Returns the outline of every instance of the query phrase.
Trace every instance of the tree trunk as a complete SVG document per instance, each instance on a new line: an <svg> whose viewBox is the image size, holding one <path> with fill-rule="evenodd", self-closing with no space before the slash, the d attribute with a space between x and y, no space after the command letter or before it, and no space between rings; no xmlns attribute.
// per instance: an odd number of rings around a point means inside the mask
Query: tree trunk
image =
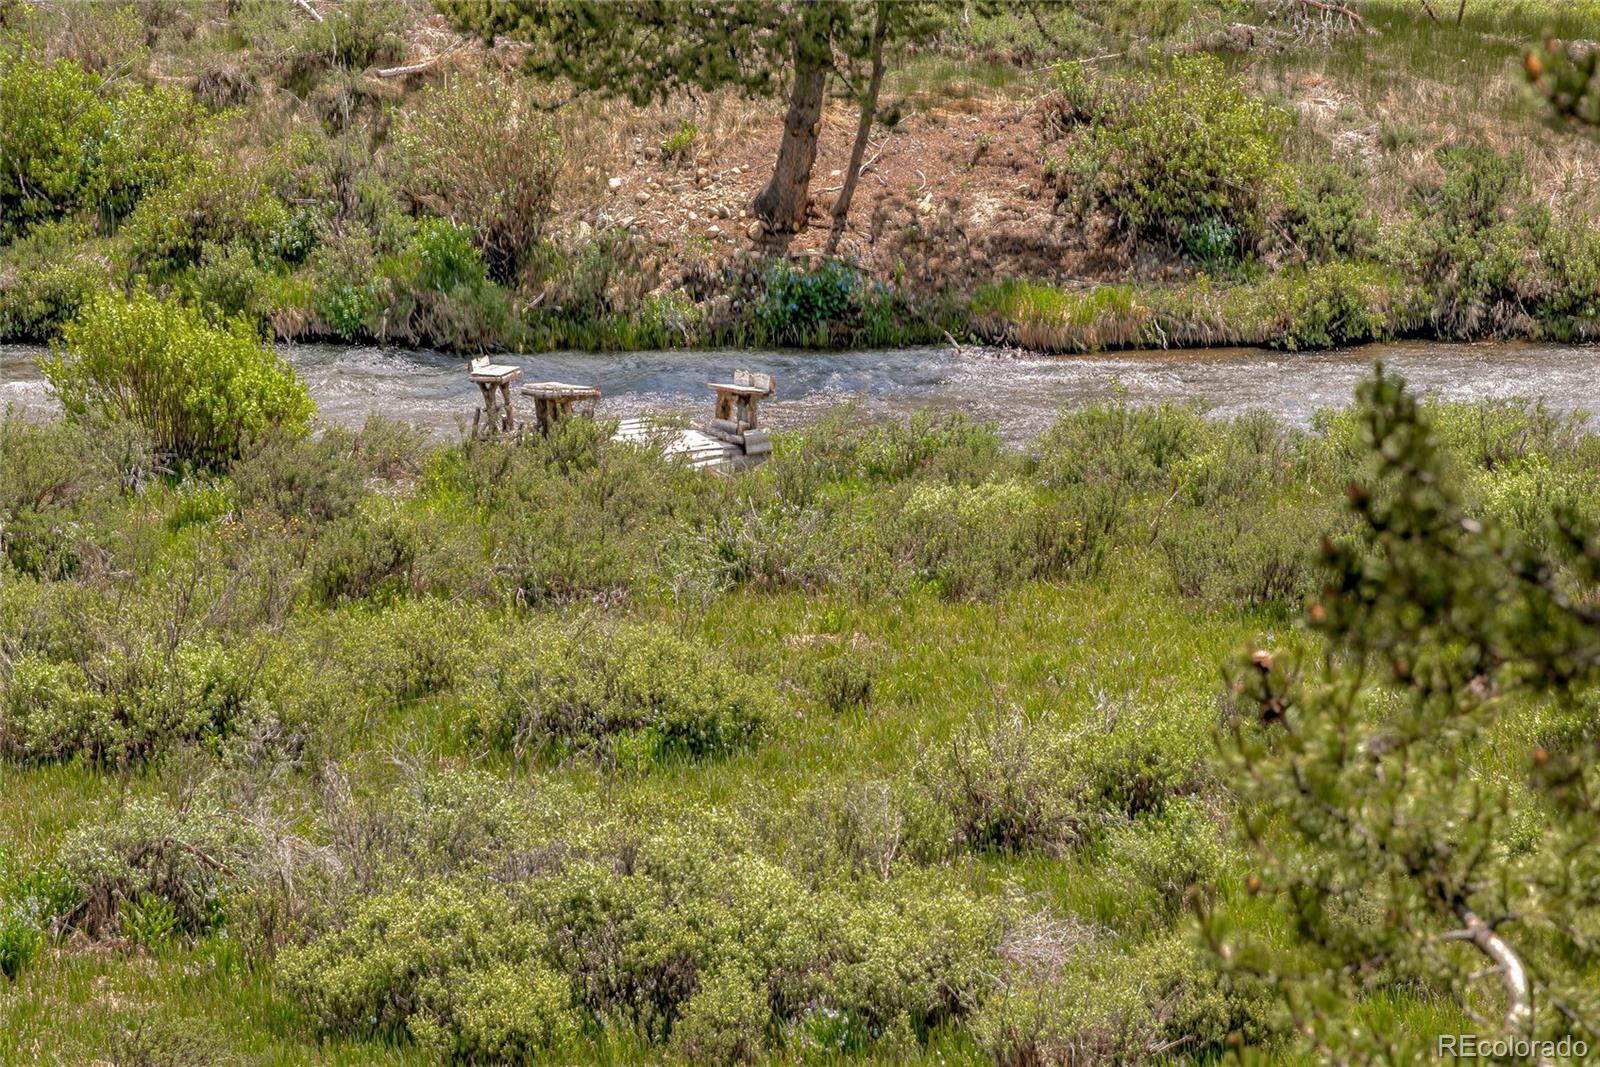
<svg viewBox="0 0 1600 1067"><path fill-rule="evenodd" d="M803 44L796 48L796 71L778 157L772 177L753 202L753 214L765 222L770 232L782 243L803 227L807 210L809 182L817 148L817 128L822 110L827 68L809 55Z"/></svg>
<svg viewBox="0 0 1600 1067"><path fill-rule="evenodd" d="M845 228L849 209L860 174L863 158L875 117L876 108L885 67L883 54L888 25L888 0L878 0L872 44L872 70L868 87L862 100L858 128L843 186L832 210L833 220L824 255L833 256Z"/></svg>

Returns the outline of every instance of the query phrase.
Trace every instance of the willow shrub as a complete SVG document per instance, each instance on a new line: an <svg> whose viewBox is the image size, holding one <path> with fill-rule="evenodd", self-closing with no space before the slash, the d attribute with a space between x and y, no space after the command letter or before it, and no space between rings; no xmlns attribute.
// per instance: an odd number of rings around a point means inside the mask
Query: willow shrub
<svg viewBox="0 0 1600 1067"><path fill-rule="evenodd" d="M1247 92L1243 81L1210 56L1185 56L1130 81L1115 103L1087 127L1073 149L1073 167L1094 200L1108 204L1133 230L1177 236L1188 225L1214 220L1229 228L1243 246L1261 232L1263 206L1281 197L1288 187L1288 172L1282 157L1280 141L1289 124L1287 114Z"/></svg>
<svg viewBox="0 0 1600 1067"><path fill-rule="evenodd" d="M219 466L238 456L244 443L277 428L301 433L308 427L313 408L308 392L293 370L262 341L249 321L237 318L213 327L198 310L139 291L125 299L111 294L97 299L65 329L63 342L43 364L44 374L70 418L100 415L142 426L158 450L199 466Z"/></svg>

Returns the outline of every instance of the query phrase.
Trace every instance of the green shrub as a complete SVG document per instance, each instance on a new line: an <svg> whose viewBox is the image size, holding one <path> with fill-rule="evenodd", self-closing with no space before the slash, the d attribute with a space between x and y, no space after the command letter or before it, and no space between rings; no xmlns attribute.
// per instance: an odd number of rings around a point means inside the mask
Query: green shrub
<svg viewBox="0 0 1600 1067"><path fill-rule="evenodd" d="M1121 400L1112 404L1099 405L1062 413L1037 443L1037 466L1040 479L1054 490L1085 491L1099 483L1113 490L1117 499L1125 501L1145 492L1169 492L1179 466L1208 434L1206 423L1197 408L1168 402L1147 407L1132 406Z"/></svg>
<svg viewBox="0 0 1600 1067"><path fill-rule="evenodd" d="M352 435L332 428L313 438L278 430L271 431L260 441L251 443L229 468L237 502L244 511L259 509L276 521L287 523L297 519L316 524L342 519L354 513L364 495L362 470L355 458Z"/></svg>
<svg viewBox="0 0 1600 1067"><path fill-rule="evenodd" d="M1264 206L1280 195L1286 182L1279 141L1287 123L1282 113L1246 92L1242 81L1211 56L1177 57L1158 70L1134 78L1095 124L1084 127L1073 149L1073 167L1092 198L1106 202L1131 228L1143 232L1175 235L1183 224L1215 219L1237 230L1241 253L1261 230Z"/></svg>
<svg viewBox="0 0 1600 1067"><path fill-rule="evenodd" d="M764 1051L771 1010L768 995L761 982L741 969L736 968L715 973L700 981L697 990L686 1002L672 1030L672 1045L675 1052L689 1062L709 1064L734 1064L752 1062Z"/></svg>
<svg viewBox="0 0 1600 1067"><path fill-rule="evenodd" d="M165 648L148 632L107 647L81 649L78 663L28 650L14 659L0 689L0 751L13 758L43 762L79 756L92 762L122 765L142 761L170 747L223 736L241 721L267 713L254 703L259 694L257 673L244 650L225 650L215 639L199 638Z"/></svg>
<svg viewBox="0 0 1600 1067"><path fill-rule="evenodd" d="M1241 331L1242 336L1276 347L1291 349L1321 348L1386 339L1411 326L1416 312L1415 299L1392 269L1371 263L1329 262L1302 269L1288 268L1254 285L1235 287L1222 294L1222 317Z"/></svg>
<svg viewBox="0 0 1600 1067"><path fill-rule="evenodd" d="M41 901L36 898L14 898L0 891L0 977L14 981L37 955L44 942L44 924L46 919Z"/></svg>
<svg viewBox="0 0 1600 1067"><path fill-rule="evenodd" d="M1062 850L1080 839L1087 823L1073 785L1064 774L1067 758L1066 742L1060 732L1017 711L976 716L961 726L927 772L933 796L951 813L958 839L972 849L1010 851L1028 847Z"/></svg>
<svg viewBox="0 0 1600 1067"><path fill-rule="evenodd" d="M64 919L72 926L93 936L116 932L154 936L203 934L224 925L229 898L260 884L264 870L265 849L259 833L233 813L200 798L175 806L161 799L137 799L113 814L83 822L63 843L59 863L74 891L75 903Z"/></svg>
<svg viewBox="0 0 1600 1067"><path fill-rule="evenodd" d="M136 486L150 471L150 457L138 434L124 425L57 423L31 424L8 412L0 417L0 537L0 555L21 573L46 578L59 578L73 573L78 566L77 544L82 536L81 513L87 502L108 487Z"/></svg>
<svg viewBox="0 0 1600 1067"><path fill-rule="evenodd" d="M111 110L102 97L100 79L65 58L46 64L30 57L0 54L0 240L10 239L29 221L58 218L93 199L98 190L97 153L112 122Z"/></svg>
<svg viewBox="0 0 1600 1067"><path fill-rule="evenodd" d="M1417 182L1411 190L1408 219L1389 230L1379 254L1427 291L1426 320L1442 335L1464 337L1526 330L1533 325L1526 309L1547 286L1538 255L1527 254L1541 214L1525 203L1526 183L1520 158L1513 154L1503 155L1484 143L1445 146L1436 153L1440 177Z"/></svg>
<svg viewBox="0 0 1600 1067"><path fill-rule="evenodd" d="M377 610L355 609L337 636L336 656L354 690L373 696L393 706L447 691L465 674L474 658L474 644L483 637L483 614L464 607L424 599L397 602Z"/></svg>
<svg viewBox="0 0 1600 1067"><path fill-rule="evenodd" d="M1321 536L1335 532L1340 516L1334 501L1310 499L1273 505L1245 503L1219 510L1184 509L1164 517L1157 540L1179 593L1221 603L1255 606L1273 604L1292 609L1317 588L1319 573L1311 548Z"/></svg>
<svg viewBox="0 0 1600 1067"><path fill-rule="evenodd" d="M577 1044L582 1032L582 1018L572 1007L572 987L567 977L537 963L516 965L501 962L480 970L471 970L458 979L440 984L436 1001L407 1024L422 1047L457 1062L525 1062L536 1056L562 1052Z"/></svg>
<svg viewBox="0 0 1600 1067"><path fill-rule="evenodd" d="M195 161L195 146L209 135L208 123L191 94L179 89L140 86L123 91L114 101L107 138L97 161L100 173L97 206L103 220L118 220L130 213L142 198L187 174Z"/></svg>
<svg viewBox="0 0 1600 1067"><path fill-rule="evenodd" d="M1110 831L1106 848L1109 872L1125 896L1166 921L1186 905L1188 893L1195 892L1212 897L1222 876L1227 858L1221 840L1221 830L1201 805L1191 800L1178 800L1158 814L1134 819Z"/></svg>
<svg viewBox="0 0 1600 1067"><path fill-rule="evenodd" d="M508 342L514 341L516 326L507 292L490 280L477 248L473 245L471 231L441 219L425 219L420 222L404 251L380 262L378 270L390 289L389 307L384 311L387 334L451 349L481 348L487 339Z"/></svg>
<svg viewBox="0 0 1600 1067"><path fill-rule="evenodd" d="M963 724L922 773L930 792L952 817L958 841L975 850L1008 852L1031 848L1061 853L1103 827L1140 814L1162 811L1170 799L1195 794L1206 782L1204 739L1186 727L1170 709L1156 709L1111 721L1104 727L1071 731L1020 711L980 713Z"/></svg>
<svg viewBox="0 0 1600 1067"><path fill-rule="evenodd" d="M448 882L423 884L359 901L348 920L311 945L284 951L276 967L281 983L330 1029L402 1028L418 1023L434 1045L444 1043L443 1029L454 1019L450 1001L461 994L462 979L496 959L525 962L531 948L526 927L512 922L512 907L503 890L487 885L471 887Z"/></svg>
<svg viewBox="0 0 1600 1067"><path fill-rule="evenodd" d="M372 515L351 515L334 523L320 536L308 560L308 582L315 599L326 604L357 600L381 602L419 591L417 566L421 550L415 528L404 516L389 508Z"/></svg>
<svg viewBox="0 0 1600 1067"><path fill-rule="evenodd" d="M756 325L761 345L794 346L825 342L831 327L843 321L858 306L862 291L869 284L856 269L842 262L829 260L809 271L781 261L770 265L763 274L750 314Z"/></svg>
<svg viewBox="0 0 1600 1067"><path fill-rule="evenodd" d="M1171 937L1152 941L1126 954L1095 946L1066 953L1066 962L1051 974L1024 974L1012 977L1001 991L987 1000L972 1021L972 1032L980 1047L998 1064L1057 1064L1104 1062L1134 1065L1160 1061L1160 1052L1178 1043L1193 1057L1220 1056L1224 1041L1235 1031L1257 1036L1267 1009L1259 1001L1230 997L1193 944Z"/></svg>
<svg viewBox="0 0 1600 1067"><path fill-rule="evenodd" d="M109 268L89 240L88 228L76 223L36 223L26 235L0 248L0 340L48 340L98 292L103 291L109 280Z"/></svg>
<svg viewBox="0 0 1600 1067"><path fill-rule="evenodd" d="M1300 174L1288 193L1286 211L1290 239L1303 257L1312 262L1365 254L1376 240L1377 224L1366 208L1359 183L1347 169L1334 164L1322 164Z"/></svg>
<svg viewBox="0 0 1600 1067"><path fill-rule="evenodd" d="M886 537L900 563L916 578L928 583L952 600L993 596L1027 579L1055 577L1094 558L1096 543L1090 528L1064 505L1042 499L1035 488L1020 482L986 482L972 487L917 483L901 499Z"/></svg>
<svg viewBox="0 0 1600 1067"><path fill-rule="evenodd" d="M553 125L527 90L514 80L459 80L423 91L417 104L406 112L396 133L398 177L407 193L418 203L464 227L480 249L491 276L501 282L515 280L534 253L552 211L556 179L564 164L564 149Z"/></svg>
<svg viewBox="0 0 1600 1067"><path fill-rule="evenodd" d="M119 228L116 236L128 271L158 279L173 276L202 263L209 250L241 244L249 248L258 262L272 262L277 255L295 255L296 230L305 216L291 211L267 188L260 169L224 156L221 146L204 141L177 177L143 196Z"/></svg>
<svg viewBox="0 0 1600 1067"><path fill-rule="evenodd" d="M669 161L682 161L688 158L693 149L699 134L699 128L691 123L685 123L662 141L660 147L663 158Z"/></svg>
<svg viewBox="0 0 1600 1067"><path fill-rule="evenodd" d="M365 887L403 884L423 876L452 877L465 874L497 875L518 868L538 842L533 831L540 811L523 792L507 789L504 780L483 772L467 770L418 773L358 804L344 816L357 830L343 843L344 857Z"/></svg>
<svg viewBox="0 0 1600 1067"><path fill-rule="evenodd" d="M514 603L531 607L587 601L616 602L656 570L663 540L712 488L685 465L670 460L654 449L610 442L605 423L572 418L548 435L535 435L520 446L475 444L463 450L447 481L483 509L496 586Z"/></svg>
<svg viewBox="0 0 1600 1067"><path fill-rule="evenodd" d="M220 328L209 325L198 310L162 300L143 290L124 300L110 295L96 300L64 332L63 343L43 367L52 389L72 418L83 418L93 414L137 423L148 433L157 449L201 465L223 464L238 454L244 442L277 428L292 431L305 429L313 409L308 394L293 370L259 339L250 323L234 319Z"/></svg>
<svg viewBox="0 0 1600 1067"><path fill-rule="evenodd" d="M531 630L532 647L517 647L489 667L469 699L468 732L510 750L596 751L616 757L624 742L640 746L652 760L675 755L705 756L724 753L751 743L764 732L775 713L763 688L703 646L660 627L633 625L587 629L569 634L549 626Z"/></svg>
<svg viewBox="0 0 1600 1067"><path fill-rule="evenodd" d="M881 672L877 656L863 647L845 646L813 661L808 668L810 690L820 705L834 715L867 708L872 702L875 687Z"/></svg>
<svg viewBox="0 0 1600 1067"><path fill-rule="evenodd" d="M245 241L234 241L224 246L209 241L202 245L199 261L179 283L179 287L216 322L240 316L257 323L265 323L277 308L280 291L278 276L258 264L256 256Z"/></svg>

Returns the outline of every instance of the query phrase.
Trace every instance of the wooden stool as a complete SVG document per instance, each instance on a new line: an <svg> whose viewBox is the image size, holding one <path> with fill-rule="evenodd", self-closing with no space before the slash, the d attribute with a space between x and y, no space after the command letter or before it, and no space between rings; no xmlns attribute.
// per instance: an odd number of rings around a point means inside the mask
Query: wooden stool
<svg viewBox="0 0 1600 1067"><path fill-rule="evenodd" d="M525 384L520 390L523 394L534 398L536 425L541 433L548 433L555 422L570 415L575 404L581 401L587 403L588 413L592 415L594 406L601 394L598 387L550 381Z"/></svg>
<svg viewBox="0 0 1600 1067"><path fill-rule="evenodd" d="M479 386L483 406L475 412L473 432L475 438L481 436L491 438L503 433L516 433L520 426L515 417L510 384L523 376L523 370L518 366L493 364L487 357L472 360L469 366L469 379Z"/></svg>
<svg viewBox="0 0 1600 1067"><path fill-rule="evenodd" d="M736 369L733 382L710 382L706 384L715 392L715 406L711 428L718 436L731 435L741 444L744 432L757 428L759 401L772 395L775 382L770 374Z"/></svg>

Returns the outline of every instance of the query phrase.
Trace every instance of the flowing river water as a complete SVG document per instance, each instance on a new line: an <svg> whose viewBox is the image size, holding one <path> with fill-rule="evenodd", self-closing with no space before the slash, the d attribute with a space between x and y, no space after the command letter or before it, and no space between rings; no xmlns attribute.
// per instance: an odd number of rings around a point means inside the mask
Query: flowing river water
<svg viewBox="0 0 1600 1067"><path fill-rule="evenodd" d="M608 354L571 353L495 357L525 367L526 379L599 384L602 416L674 412L709 415L707 381L725 378L738 366L775 375L777 395L762 408L764 421L776 427L798 425L852 402L868 418L925 409L960 411L997 423L1004 438L1018 444L1038 436L1059 409L1124 396L1131 402L1194 401L1218 417L1264 409L1291 425L1306 426L1317 409L1348 404L1357 381L1380 359L1427 395L1450 400L1508 397L1540 398L1554 410L1600 412L1600 347L1527 344L1398 343L1316 353L1289 353L1252 349L1216 349L1057 357L1041 357L941 348L835 353L772 351L685 351ZM457 434L478 401L463 359L434 352L325 345L284 345L280 349L303 376L325 421L355 427L372 411L426 426L442 436ZM0 406L43 415L55 407L36 364L40 348L0 345Z"/></svg>

